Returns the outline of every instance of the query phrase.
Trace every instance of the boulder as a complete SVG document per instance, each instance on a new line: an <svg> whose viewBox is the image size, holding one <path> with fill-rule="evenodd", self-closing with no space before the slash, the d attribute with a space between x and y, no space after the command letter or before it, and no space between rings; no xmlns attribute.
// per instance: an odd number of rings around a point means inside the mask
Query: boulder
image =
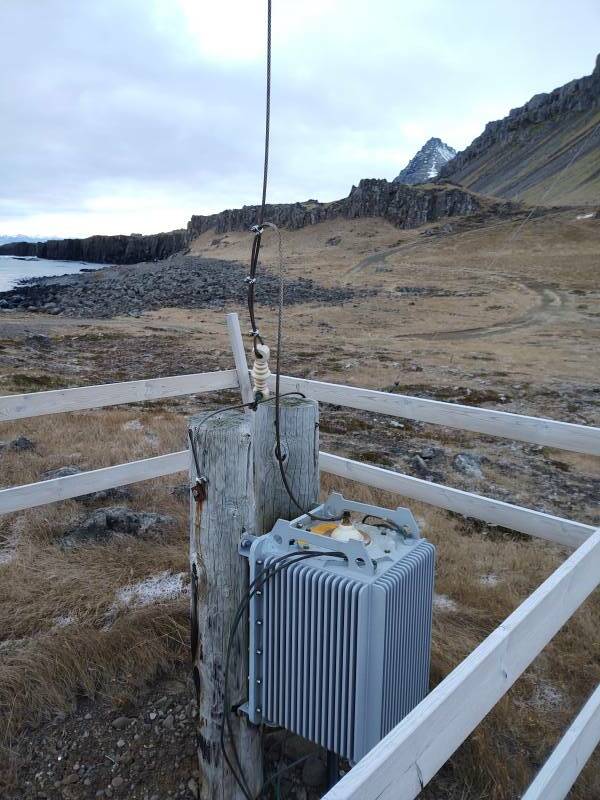
<svg viewBox="0 0 600 800"><path fill-rule="evenodd" d="M483 473L481 469L481 457L473 454L463 453L459 453L453 460L453 465L456 470L469 477L479 480L483 479Z"/></svg>
<svg viewBox="0 0 600 800"><path fill-rule="evenodd" d="M143 537L149 535L155 535L174 524L175 520L172 516L159 514L152 512L137 511L126 507L116 506L97 509L69 531L64 539L64 544L68 546L89 541L104 541L115 535L127 535L137 537Z"/></svg>
<svg viewBox="0 0 600 800"><path fill-rule="evenodd" d="M11 441L9 446L11 450L19 452L20 451L31 451L35 449L35 443L24 435L19 435L18 437Z"/></svg>
<svg viewBox="0 0 600 800"><path fill-rule="evenodd" d="M72 465L68 465L62 467L45 471L41 475L41 480L49 480L59 478L68 477L79 473L82 471L76 466Z"/></svg>

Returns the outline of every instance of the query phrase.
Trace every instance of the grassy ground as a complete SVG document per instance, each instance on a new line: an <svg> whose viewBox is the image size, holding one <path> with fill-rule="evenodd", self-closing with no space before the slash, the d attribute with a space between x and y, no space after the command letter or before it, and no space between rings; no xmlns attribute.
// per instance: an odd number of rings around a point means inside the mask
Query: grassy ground
<svg viewBox="0 0 600 800"><path fill-rule="evenodd" d="M597 272L600 224L564 211L526 224L512 222L432 236L398 230L377 220L336 221L285 235L289 271L330 285L348 283L378 288L378 295L344 307L298 306L287 312L285 372L466 402L470 396L488 407L591 424L600 423L597 388L599 326ZM186 591L123 602L123 590L164 574L187 582L187 499L171 492L185 474L131 486L131 498L121 501L74 500L0 518L0 730L4 765L0 787L14 797L37 797L21 788L36 769L25 754L32 725L41 732L58 711L80 716L83 699L118 709L133 702L161 675L179 674L188 658ZM0 317L0 392L9 393L231 367L222 311L165 309L136 319L76 321L13 313ZM598 640L600 603L597 592L577 613L433 781L425 797L504 800L518 796L600 679ZM444 448L444 479L450 484L588 522L598 522L598 460L419 424L394 427L383 417L324 407L322 438L325 449L410 471L414 453L428 443ZM438 549L432 680L435 685L563 561L567 551L547 543L501 532L406 500ZM90 469L185 448L185 420L194 411L234 399L228 393L2 423L0 438L8 444L0 452L4 487L39 480L44 471L67 465ZM150 538L121 537L72 549L60 546L65 532L96 507L117 504L173 516L175 522ZM195 251L226 259L246 259L248 240L241 233L218 237L209 232L195 243ZM400 498L323 476L323 491L342 488L346 495L384 505L403 504ZM451 468L453 455L467 451L486 456L485 479L474 485ZM586 800L600 796L599 762L595 758L581 776L571 797ZM95 785L48 789L47 797L94 798ZM35 444L32 450L13 451L8 443L23 434ZM273 342L274 316L260 313L260 329ZM265 264L276 266L275 245L266 241ZM169 783L153 786L149 776L146 790L172 791ZM409 295L401 290L407 286L428 291Z"/></svg>

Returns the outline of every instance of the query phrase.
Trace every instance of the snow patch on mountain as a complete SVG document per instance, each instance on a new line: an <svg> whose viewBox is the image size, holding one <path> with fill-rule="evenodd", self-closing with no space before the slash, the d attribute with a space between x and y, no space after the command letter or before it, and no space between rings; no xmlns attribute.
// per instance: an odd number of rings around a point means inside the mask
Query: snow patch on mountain
<svg viewBox="0 0 600 800"><path fill-rule="evenodd" d="M392 182L412 185L426 182L436 177L442 167L456 155L457 151L436 137L432 137L426 143Z"/></svg>

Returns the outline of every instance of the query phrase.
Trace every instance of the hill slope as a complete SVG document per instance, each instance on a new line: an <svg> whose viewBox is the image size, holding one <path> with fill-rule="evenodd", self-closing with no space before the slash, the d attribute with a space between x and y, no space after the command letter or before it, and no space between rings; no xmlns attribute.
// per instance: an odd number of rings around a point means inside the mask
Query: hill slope
<svg viewBox="0 0 600 800"><path fill-rule="evenodd" d="M551 92L537 95L522 107L511 110L507 117L487 124L483 133L440 170L440 178L458 183L474 191L506 198L542 204L598 204L600 196L600 55L592 74L573 81Z"/></svg>

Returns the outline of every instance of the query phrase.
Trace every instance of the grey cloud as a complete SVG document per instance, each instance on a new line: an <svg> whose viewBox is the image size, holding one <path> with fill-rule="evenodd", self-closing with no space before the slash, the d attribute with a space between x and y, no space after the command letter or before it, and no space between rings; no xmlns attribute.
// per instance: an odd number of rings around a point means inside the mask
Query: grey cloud
<svg viewBox="0 0 600 800"><path fill-rule="evenodd" d="M176 24L160 26L151 10L163 0L1 0L0 90L3 110L0 126L0 227L22 228L28 215L57 211L76 214L99 194L122 191L185 200L186 207L200 214L219 200L230 206L256 199L261 175L264 79L263 62L234 61L226 64L201 56ZM457 6L440 1L400 4L393 0L377 0L367 5L345 0L336 6L348 13L326 15L289 44L275 37L274 50L271 198L278 201L341 196L362 176L392 177L423 142L403 132L403 126L418 125L425 138L459 129L464 140L449 143L461 147L484 126L493 107L500 115L531 95L590 70L594 53L593 24L600 16L595 2L583 0L576 12L562 13L560 0L533 0L526 8L515 0L483 6L472 0ZM414 8L415 20L405 30L401 9ZM283 0L274 4L275 14L286 12ZM581 33L576 43L568 39L576 26ZM525 35L532 24L536 24L536 37ZM214 30L214 36L226 36L228 31ZM553 75L539 69L547 64Z"/></svg>

